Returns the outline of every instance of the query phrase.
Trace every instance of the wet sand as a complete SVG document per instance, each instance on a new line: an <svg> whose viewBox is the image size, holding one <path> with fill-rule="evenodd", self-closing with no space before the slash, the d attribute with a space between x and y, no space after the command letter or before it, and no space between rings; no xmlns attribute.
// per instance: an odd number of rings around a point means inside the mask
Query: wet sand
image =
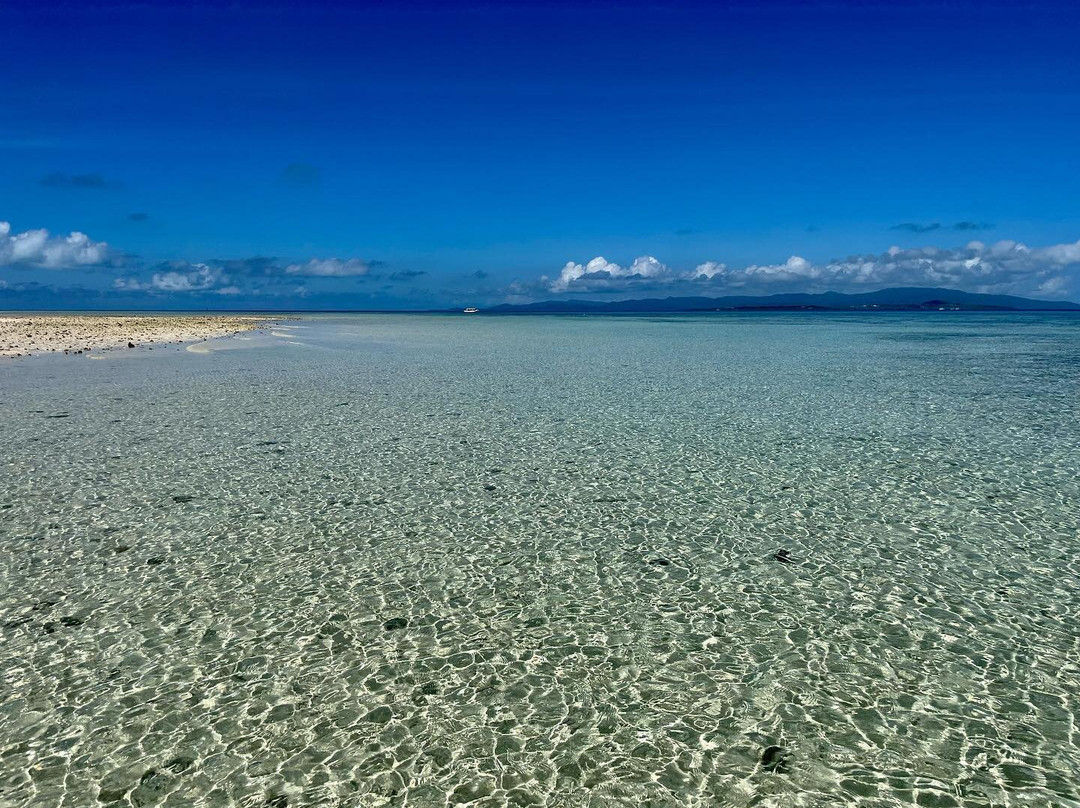
<svg viewBox="0 0 1080 808"><path fill-rule="evenodd" d="M7 358L23 357L48 353L81 353L122 349L145 349L177 343L193 342L261 329L281 321L280 317L221 315L128 316L35 314L26 316L0 315L0 357Z"/></svg>

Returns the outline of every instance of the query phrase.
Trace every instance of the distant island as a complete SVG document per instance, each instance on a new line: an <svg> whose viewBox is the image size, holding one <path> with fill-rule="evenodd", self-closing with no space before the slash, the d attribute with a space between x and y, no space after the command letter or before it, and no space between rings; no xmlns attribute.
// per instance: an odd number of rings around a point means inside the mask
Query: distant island
<svg viewBox="0 0 1080 808"><path fill-rule="evenodd" d="M602 302L582 300L553 300L524 304L502 304L481 310L486 313L511 314L522 313L650 313L738 311L1080 311L1080 304L1067 301L1047 301L1014 296L971 293L952 289L911 287L907 288L892 288L861 294L847 294L832 292L813 294L794 293L764 296L676 297Z"/></svg>

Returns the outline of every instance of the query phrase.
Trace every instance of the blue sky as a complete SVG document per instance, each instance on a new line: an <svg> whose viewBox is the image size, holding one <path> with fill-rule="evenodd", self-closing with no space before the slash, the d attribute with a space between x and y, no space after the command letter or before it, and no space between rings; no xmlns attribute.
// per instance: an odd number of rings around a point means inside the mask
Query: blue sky
<svg viewBox="0 0 1080 808"><path fill-rule="evenodd" d="M619 297L869 289L910 283L1058 298L1080 296L1080 49L1074 44L1080 12L1068 2L658 3L475 2L370 4L347 10L309 4L0 2L0 223L0 306L355 308L451 306L566 297Z"/></svg>

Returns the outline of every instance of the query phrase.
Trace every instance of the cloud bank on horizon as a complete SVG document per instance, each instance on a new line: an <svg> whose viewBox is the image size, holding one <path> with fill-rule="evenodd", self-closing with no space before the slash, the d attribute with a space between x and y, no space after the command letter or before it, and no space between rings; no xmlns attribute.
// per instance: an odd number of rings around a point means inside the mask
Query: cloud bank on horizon
<svg viewBox="0 0 1080 808"><path fill-rule="evenodd" d="M354 258L318 257L298 262L279 262L272 258L258 257L223 260L146 262L76 230L65 236L54 236L45 228L14 232L9 222L0 220L0 289L13 294L25 292L40 299L51 294L59 300L67 294L78 296L90 291L106 302L110 295L117 301L179 299L200 296L247 296L252 299L305 298L308 290L304 282L311 279L343 279L362 280L381 263Z"/></svg>
<svg viewBox="0 0 1080 808"><path fill-rule="evenodd" d="M347 296L360 293L364 284L377 284L381 294L398 294L401 301L418 300L423 305L457 305L459 298L520 302L570 294L608 298L646 294L682 295L763 294L787 292L866 291L893 286L936 286L975 292L1059 299L1076 292L1080 278L1080 241L1033 247L1008 239L989 244L974 240L961 247L892 247L884 252L818 262L793 254L785 262L731 266L719 260L706 260L686 269L673 268L651 255L642 255L625 266L598 256L585 263L568 261L557 275L514 281L505 285L485 284L486 275L470 273L456 289L421 289L416 286L427 273L405 268L383 273L384 262L355 258L320 257L281 261L270 257L148 263L78 231L56 237L43 228L14 232L9 222L0 221L0 287L11 295L23 290L41 295L46 288L61 296L90 286L105 300L112 294L118 303L139 298L151 300L202 298L203 302L228 299L282 305L282 299L306 299L312 294ZM70 286L48 282L61 277ZM393 291L406 283L411 288Z"/></svg>
<svg viewBox="0 0 1080 808"><path fill-rule="evenodd" d="M860 255L818 264L795 254L782 263L732 267L711 259L683 272L671 268L652 256L637 257L627 268L598 256L587 263L567 262L556 278L541 278L541 287L552 293L608 294L671 288L702 294L707 289L712 293L721 290L743 293L851 291L863 291L892 286L926 286L954 288L972 292L1021 295L1046 298L1070 293L1080 261L1080 241L1035 248L1016 241L1002 240L990 245L975 240L960 248L891 248L879 255Z"/></svg>

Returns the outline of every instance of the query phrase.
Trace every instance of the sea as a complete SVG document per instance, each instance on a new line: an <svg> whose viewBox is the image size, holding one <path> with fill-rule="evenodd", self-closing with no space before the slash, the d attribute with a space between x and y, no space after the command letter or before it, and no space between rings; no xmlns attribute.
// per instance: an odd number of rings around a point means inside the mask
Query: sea
<svg viewBox="0 0 1080 808"><path fill-rule="evenodd" d="M195 344L0 361L0 806L242 806L246 808L409 806L858 806L1080 807L1080 315L1063 313L749 313L661 316L304 315L263 331Z"/></svg>

